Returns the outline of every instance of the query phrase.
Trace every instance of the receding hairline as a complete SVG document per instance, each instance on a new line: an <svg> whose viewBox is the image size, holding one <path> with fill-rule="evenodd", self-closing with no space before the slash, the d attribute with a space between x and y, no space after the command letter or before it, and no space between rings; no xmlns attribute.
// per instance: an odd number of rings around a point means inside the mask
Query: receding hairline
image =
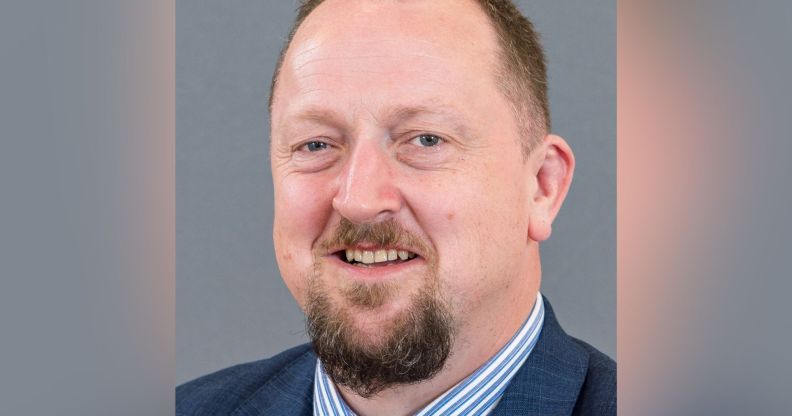
<svg viewBox="0 0 792 416"><path fill-rule="evenodd" d="M538 40L538 34L534 31L532 23L522 14L510 0L470 0L484 14L489 25L495 36L495 58L493 72L497 86L503 96L511 103L518 126L525 155L529 154L542 137L550 131L550 119L547 98L546 69L544 53ZM284 62L298 31L313 12L327 0L303 0L297 9L298 15L281 52L272 79L268 107L271 115L277 85Z"/></svg>

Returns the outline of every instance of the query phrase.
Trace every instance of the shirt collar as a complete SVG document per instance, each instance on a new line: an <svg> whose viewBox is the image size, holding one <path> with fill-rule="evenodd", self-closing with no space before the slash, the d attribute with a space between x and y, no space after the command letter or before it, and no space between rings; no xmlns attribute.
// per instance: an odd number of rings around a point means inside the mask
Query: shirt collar
<svg viewBox="0 0 792 416"><path fill-rule="evenodd" d="M487 415L494 409L509 383L530 354L540 335L544 320L544 307L541 294L537 293L537 297L531 312L518 331L505 346L472 374L444 393L418 412L415 416L450 415ZM354 416L355 414L344 401L329 376L324 372L321 360L317 360L314 384L314 416Z"/></svg>

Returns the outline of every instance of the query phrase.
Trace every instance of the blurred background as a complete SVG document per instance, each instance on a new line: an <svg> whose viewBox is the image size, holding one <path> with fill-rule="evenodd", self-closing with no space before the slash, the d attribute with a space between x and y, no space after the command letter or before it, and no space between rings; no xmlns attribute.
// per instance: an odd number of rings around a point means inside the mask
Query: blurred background
<svg viewBox="0 0 792 416"><path fill-rule="evenodd" d="M0 1L0 415L173 415L174 355L175 178L174 165L175 47L173 2L159 0L123 1L76 0L67 1Z"/></svg>
<svg viewBox="0 0 792 416"><path fill-rule="evenodd" d="M792 150L792 86L788 77L792 72L792 3L776 1L722 1L620 1L618 12L618 291L619 411L628 415L792 415L788 400L792 387L792 361L788 355L792 322L788 301L792 290L791 245L792 165L789 161Z"/></svg>

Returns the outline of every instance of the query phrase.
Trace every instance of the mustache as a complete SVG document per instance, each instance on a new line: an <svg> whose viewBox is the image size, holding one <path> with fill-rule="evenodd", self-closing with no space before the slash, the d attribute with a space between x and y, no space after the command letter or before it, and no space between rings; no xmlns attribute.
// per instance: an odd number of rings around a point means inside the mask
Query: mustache
<svg viewBox="0 0 792 416"><path fill-rule="evenodd" d="M356 224L342 217L338 225L328 238L320 242L319 247L325 250L331 250L340 247L352 247L362 243L372 244L378 247L403 247L426 256L432 254L427 245L419 238L408 231L397 222L391 219L375 223L361 224Z"/></svg>

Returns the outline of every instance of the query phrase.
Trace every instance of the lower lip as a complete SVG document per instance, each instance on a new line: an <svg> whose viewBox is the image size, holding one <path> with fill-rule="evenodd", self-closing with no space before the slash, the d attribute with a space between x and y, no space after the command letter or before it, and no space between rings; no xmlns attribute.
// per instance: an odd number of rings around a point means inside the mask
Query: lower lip
<svg viewBox="0 0 792 416"><path fill-rule="evenodd" d="M398 275L407 272L411 269L423 266L424 262L423 258L417 257L405 262L380 266L358 266L350 264L344 261L337 256L333 255L327 257L329 263L339 268L353 279L357 279L374 281L398 278Z"/></svg>

